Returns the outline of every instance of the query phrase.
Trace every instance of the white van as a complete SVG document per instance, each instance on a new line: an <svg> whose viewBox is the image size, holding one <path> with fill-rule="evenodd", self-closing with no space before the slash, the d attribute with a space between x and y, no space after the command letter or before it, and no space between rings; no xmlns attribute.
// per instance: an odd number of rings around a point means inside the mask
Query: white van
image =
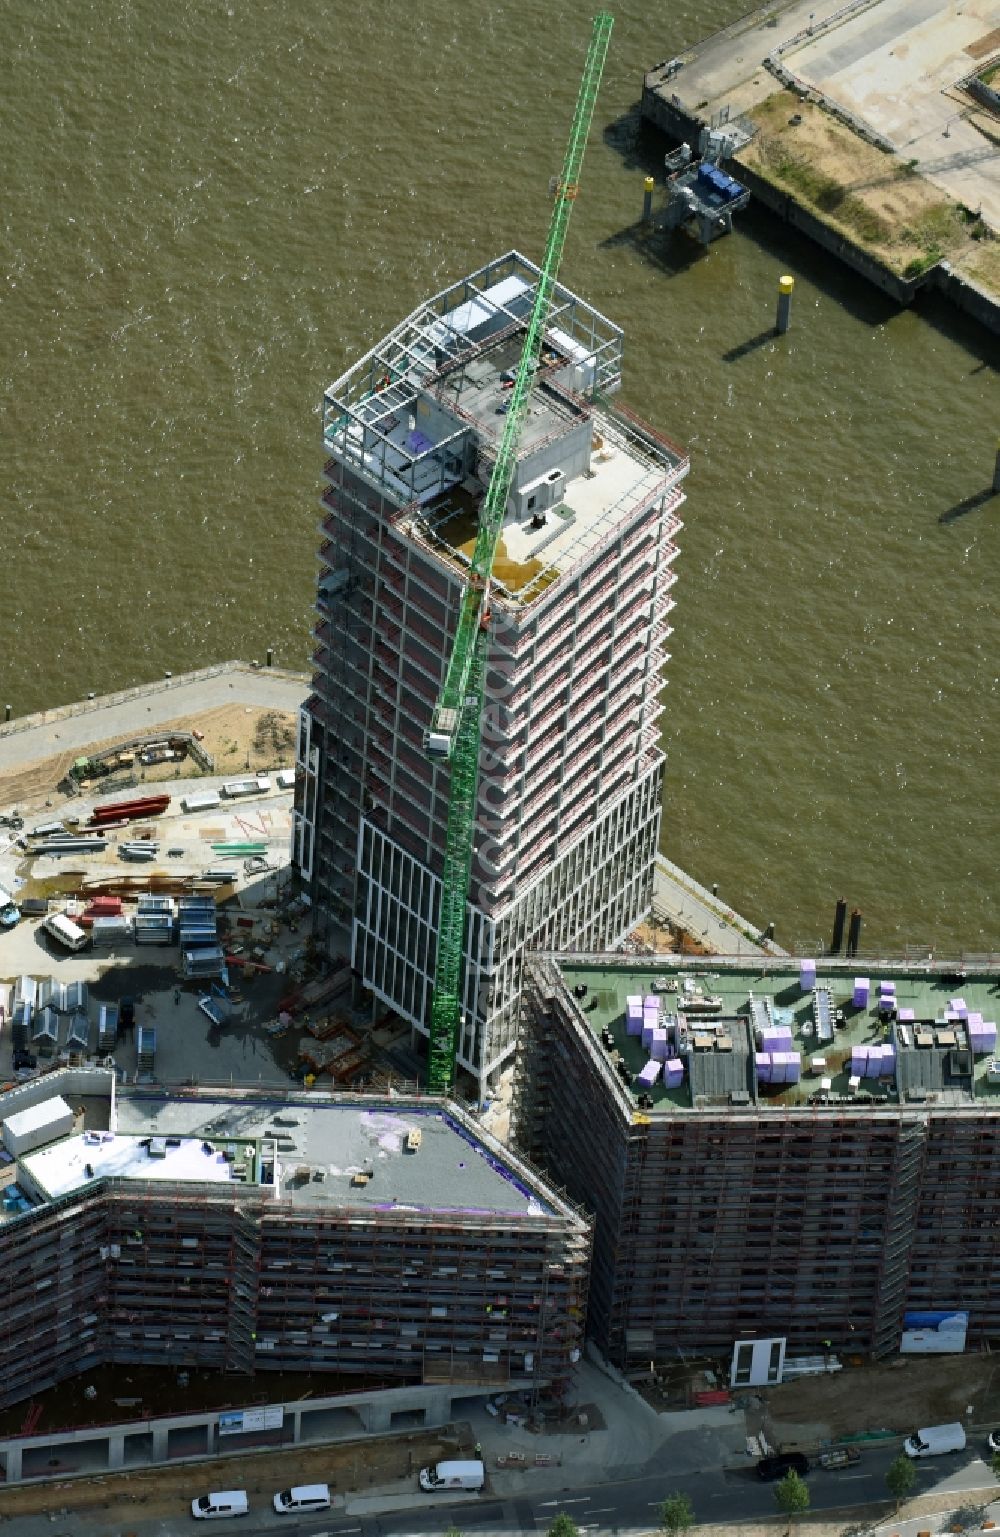
<svg viewBox="0 0 1000 1537"><path fill-rule="evenodd" d="M452 1460L439 1462L421 1470L419 1477L420 1488L427 1492L447 1490L482 1490L485 1480L485 1471L483 1462L479 1460Z"/></svg>
<svg viewBox="0 0 1000 1537"><path fill-rule="evenodd" d="M957 1422L918 1429L908 1437L904 1443L904 1450L909 1457L918 1458L958 1452L966 1447L966 1435L963 1425Z"/></svg>
<svg viewBox="0 0 1000 1537"><path fill-rule="evenodd" d="M278 1513L298 1513L331 1509L331 1498L328 1484L314 1484L303 1486L295 1486L275 1494L273 1498L274 1510Z"/></svg>
<svg viewBox="0 0 1000 1537"><path fill-rule="evenodd" d="M192 1501L191 1510L193 1518L204 1519L225 1518L246 1515L249 1509L248 1496L244 1490L212 1492Z"/></svg>
<svg viewBox="0 0 1000 1537"><path fill-rule="evenodd" d="M56 913L50 915L43 920L41 928L66 949L75 952L84 948L89 938L87 932L62 914Z"/></svg>

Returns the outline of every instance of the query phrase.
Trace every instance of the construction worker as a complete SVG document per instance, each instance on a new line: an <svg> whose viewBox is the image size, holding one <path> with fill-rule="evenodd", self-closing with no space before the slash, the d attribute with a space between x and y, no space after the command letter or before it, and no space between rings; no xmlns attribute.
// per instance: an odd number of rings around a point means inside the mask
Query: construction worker
<svg viewBox="0 0 1000 1537"><path fill-rule="evenodd" d="M483 1453L481 1444L477 1441L474 1447L474 1457L479 1460L482 1460Z"/></svg>

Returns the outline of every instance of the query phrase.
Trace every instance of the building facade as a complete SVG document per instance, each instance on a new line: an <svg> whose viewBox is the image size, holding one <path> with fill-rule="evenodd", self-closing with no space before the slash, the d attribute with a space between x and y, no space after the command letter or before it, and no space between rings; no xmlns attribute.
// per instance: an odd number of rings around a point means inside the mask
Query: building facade
<svg viewBox="0 0 1000 1537"><path fill-rule="evenodd" d="M632 414L607 403L620 384L622 340L619 328L561 286L553 306L495 564L459 1061L483 1081L514 1053L523 954L527 948L604 948L614 945L649 908L659 827L663 764L658 722L685 457ZM539 270L513 251L425 303L327 391L324 401L325 481L313 689L300 722L294 859L310 891L320 934L329 924L349 928L352 964L365 986L425 1035L429 1024L450 770L423 747L446 667L476 533L479 506L488 485Z"/></svg>
<svg viewBox="0 0 1000 1537"><path fill-rule="evenodd" d="M753 973L718 961L679 971L668 958L637 971L634 960L530 960L514 1113L516 1142L590 1212L595 1228L588 1325L601 1350L625 1369L694 1353L730 1357L738 1341L784 1339L790 1353L809 1356L827 1348L876 1358L906 1348L915 1321L964 1315L970 1344L1000 1341L1000 1302L991 1283L1000 1241L1000 1066L950 1004L958 1001L970 1019L996 1013L996 977L894 969L894 1007L873 998L855 1007L855 980L834 962L806 992L786 962L763 961ZM628 998L650 1000L666 1030L669 1056L640 1083L656 1041L628 1032ZM789 1079L771 1083L760 1046L767 1019L787 1020ZM878 1074L859 1074L877 1049Z"/></svg>

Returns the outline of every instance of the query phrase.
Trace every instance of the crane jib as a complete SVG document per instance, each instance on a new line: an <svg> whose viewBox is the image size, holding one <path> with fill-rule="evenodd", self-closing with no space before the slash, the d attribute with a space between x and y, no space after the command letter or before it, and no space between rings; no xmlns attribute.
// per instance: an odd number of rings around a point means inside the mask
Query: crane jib
<svg viewBox="0 0 1000 1537"><path fill-rule="evenodd" d="M441 692L424 742L428 755L451 762L447 828L429 1037L428 1085L432 1092L448 1092L454 1079L462 1010L462 965L473 850L484 685L488 647L489 590L494 561L517 465L517 452L532 393L573 204L577 197L582 164L613 25L613 16L603 11L594 18L591 39L578 92L572 127L556 192L542 264L493 470L480 513L470 575Z"/></svg>

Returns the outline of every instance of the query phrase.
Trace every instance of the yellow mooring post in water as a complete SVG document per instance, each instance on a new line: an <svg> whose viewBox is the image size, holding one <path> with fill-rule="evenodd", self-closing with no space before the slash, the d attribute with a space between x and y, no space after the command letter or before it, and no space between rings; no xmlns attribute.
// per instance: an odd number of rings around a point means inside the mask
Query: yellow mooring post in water
<svg viewBox="0 0 1000 1537"><path fill-rule="evenodd" d="M775 329L777 335L785 334L789 328L791 315L791 300L794 287L794 278L786 274L779 277L777 311Z"/></svg>
<svg viewBox="0 0 1000 1537"><path fill-rule="evenodd" d="M652 215L652 198L655 182L653 176L647 176L644 181L644 191L642 217L643 223L649 223Z"/></svg>

